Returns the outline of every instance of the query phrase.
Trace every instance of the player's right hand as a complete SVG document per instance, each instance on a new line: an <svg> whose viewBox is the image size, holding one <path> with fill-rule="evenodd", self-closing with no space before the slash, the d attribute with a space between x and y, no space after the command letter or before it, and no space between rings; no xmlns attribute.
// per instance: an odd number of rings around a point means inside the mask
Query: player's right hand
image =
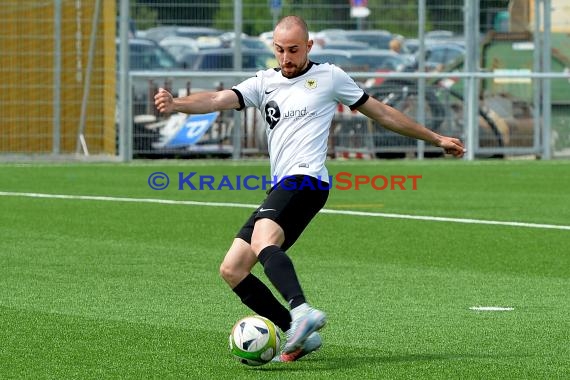
<svg viewBox="0 0 570 380"><path fill-rule="evenodd" d="M162 88L159 88L157 93L154 97L154 102L155 106L159 112L164 113L173 113L174 101L173 96L169 92Z"/></svg>

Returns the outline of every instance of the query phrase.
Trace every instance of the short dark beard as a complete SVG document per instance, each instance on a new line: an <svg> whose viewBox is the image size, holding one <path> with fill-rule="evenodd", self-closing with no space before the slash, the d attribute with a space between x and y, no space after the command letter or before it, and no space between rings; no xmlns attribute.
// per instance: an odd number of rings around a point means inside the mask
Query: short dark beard
<svg viewBox="0 0 570 380"><path fill-rule="evenodd" d="M298 76L299 76L299 74L303 73L306 68L307 68L309 61L308 56L303 64L302 64L300 69L295 73L289 76L285 75L282 69L282 75L287 78L294 78Z"/></svg>

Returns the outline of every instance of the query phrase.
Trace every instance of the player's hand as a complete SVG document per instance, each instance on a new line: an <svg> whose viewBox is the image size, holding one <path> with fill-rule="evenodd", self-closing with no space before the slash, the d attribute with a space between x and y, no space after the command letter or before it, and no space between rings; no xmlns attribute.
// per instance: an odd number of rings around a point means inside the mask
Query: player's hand
<svg viewBox="0 0 570 380"><path fill-rule="evenodd" d="M172 113L174 110L174 101L173 97L169 92L162 88L159 88L157 93L154 97L154 102L155 106L159 112L164 113Z"/></svg>
<svg viewBox="0 0 570 380"><path fill-rule="evenodd" d="M445 136L441 138L440 146L446 154L450 154L457 158L462 158L466 150L463 143L457 138L446 137Z"/></svg>

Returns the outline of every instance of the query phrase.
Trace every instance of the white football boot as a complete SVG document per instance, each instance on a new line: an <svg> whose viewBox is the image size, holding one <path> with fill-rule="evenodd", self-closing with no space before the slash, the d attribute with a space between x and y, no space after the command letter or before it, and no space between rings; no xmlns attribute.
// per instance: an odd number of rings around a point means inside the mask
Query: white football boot
<svg viewBox="0 0 570 380"><path fill-rule="evenodd" d="M290 362L298 360L307 355L319 349L322 345L322 338L318 332L312 332L309 336L304 342L302 347L291 353L282 352L278 355L273 358L272 362Z"/></svg>
<svg viewBox="0 0 570 380"><path fill-rule="evenodd" d="M326 315L322 311L315 309L305 303L291 310L292 321L290 329L286 332L287 340L283 349L283 353L290 354L302 348L304 343L312 333L321 329L326 323Z"/></svg>

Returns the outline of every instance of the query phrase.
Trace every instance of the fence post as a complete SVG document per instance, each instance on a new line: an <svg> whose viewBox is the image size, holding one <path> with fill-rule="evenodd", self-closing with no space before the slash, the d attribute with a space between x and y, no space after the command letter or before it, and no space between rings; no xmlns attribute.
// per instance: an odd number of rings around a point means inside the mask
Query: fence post
<svg viewBox="0 0 570 380"><path fill-rule="evenodd" d="M418 26L418 37L420 41L420 50L418 70L420 72L425 72L425 45L424 41L425 33L426 5L426 0L419 0L418 11L418 17L419 21ZM418 102L417 119L420 124L425 125L426 121L425 109L426 103L426 78L418 78ZM424 160L425 148L425 142L422 140L417 140L417 160Z"/></svg>
<svg viewBox="0 0 570 380"><path fill-rule="evenodd" d="M468 160L473 160L475 157L475 149L478 148L478 132L479 122L478 118L479 98L478 79L474 77L479 68L479 56L478 52L479 46L479 1L464 0L464 33L466 41L466 50L464 70L468 75L464 88L464 102L463 106L467 108L464 112L464 125L466 137L466 143L467 153L464 157Z"/></svg>
<svg viewBox="0 0 570 380"><path fill-rule="evenodd" d="M119 36L120 40L119 49L119 88L118 99L119 121L119 153L121 161L127 162L132 160L132 101L129 70L129 48L128 31L129 9L129 0L120 0L119 23Z"/></svg>
<svg viewBox="0 0 570 380"><path fill-rule="evenodd" d="M552 108L551 101L551 78L544 78L542 84L542 111L543 123L542 123L543 159L552 159L551 146L551 112ZM543 64L542 71L549 74L552 70L551 63L551 10L551 0L543 0L543 12L544 18L542 34L543 36L543 48L542 52L543 56Z"/></svg>
<svg viewBox="0 0 570 380"><path fill-rule="evenodd" d="M54 69L54 83L57 83L53 87L53 118L52 151L53 154L60 154L61 125L61 85L60 87L62 72L62 46L61 42L62 32L62 0L56 0L54 7Z"/></svg>
<svg viewBox="0 0 570 380"><path fill-rule="evenodd" d="M234 28L236 48L234 55L234 69L240 71L242 70L241 43L242 24L243 22L242 11L243 5L241 0L234 0ZM241 157L241 141L242 133L241 135L242 113L235 110L233 120L234 120L233 135L233 148L232 159L238 159Z"/></svg>
<svg viewBox="0 0 570 380"><path fill-rule="evenodd" d="M542 152L541 142L542 124L542 93L541 95L543 79L536 78L532 80L533 88L533 105L534 109L533 116L534 131L533 132L533 146L537 152ZM542 72L542 62L541 53L543 49L542 46L542 40L540 31L541 25L540 19L541 19L540 0L534 0L534 10L535 8L533 24L534 31L533 36L534 49L533 54L533 72Z"/></svg>

